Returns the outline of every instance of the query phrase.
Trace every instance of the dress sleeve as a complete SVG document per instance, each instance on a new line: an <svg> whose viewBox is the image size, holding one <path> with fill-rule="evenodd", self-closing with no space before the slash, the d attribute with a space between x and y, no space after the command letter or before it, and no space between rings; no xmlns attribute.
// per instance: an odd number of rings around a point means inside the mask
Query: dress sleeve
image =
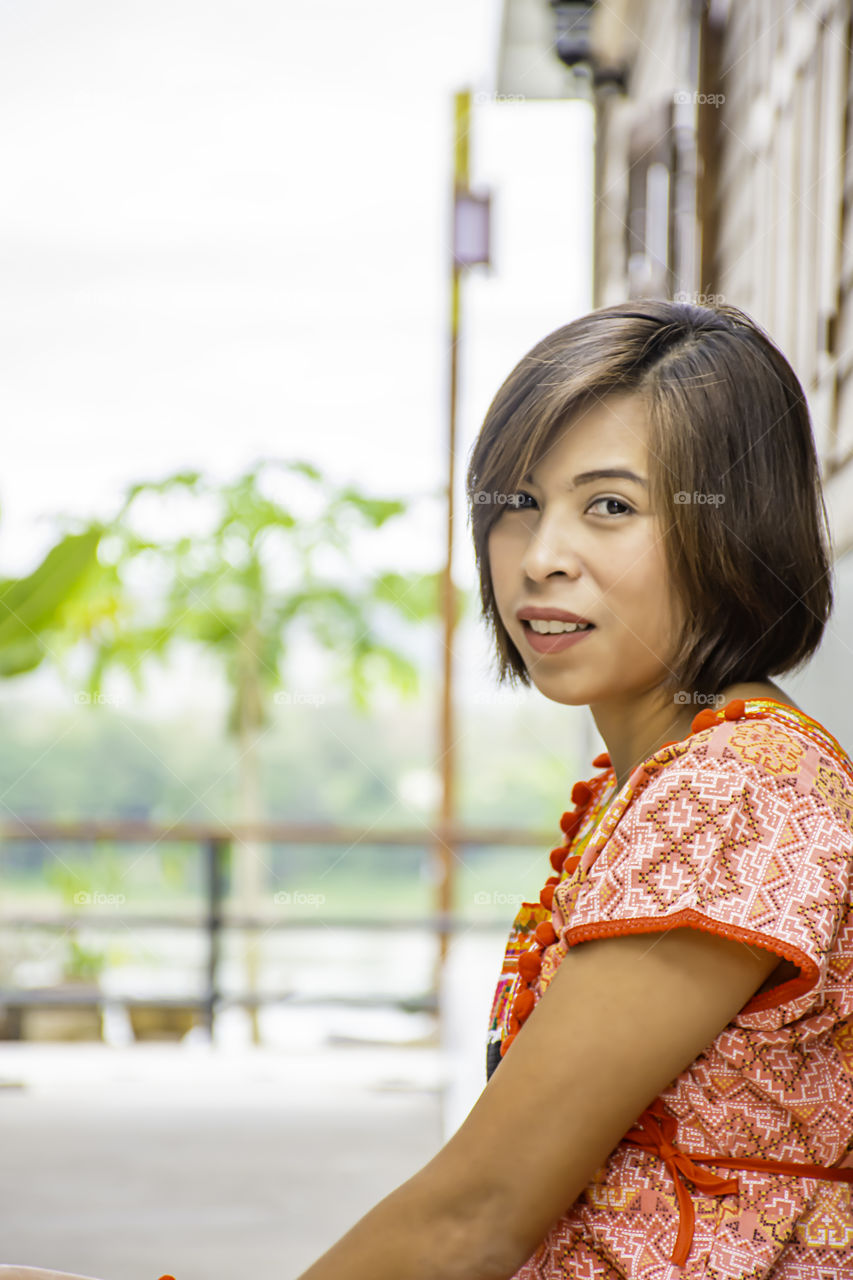
<svg viewBox="0 0 853 1280"><path fill-rule="evenodd" d="M727 727L724 747L707 732L687 750L636 784L632 798L587 868L583 864L555 890L553 924L565 948L593 938L687 926L766 948L796 966L799 973L771 989L751 997L735 1020L735 1024L771 1030L820 1009L826 999L833 947L849 912L853 830L848 817L849 791L837 804L825 791L814 758L816 748L791 743L788 732L764 723L761 731L756 724ZM774 733L788 738L786 754L766 750ZM739 751L745 742L753 744L763 730L762 751ZM848 984L844 1001L853 1013L853 991ZM835 769L832 782L837 794L839 773Z"/></svg>

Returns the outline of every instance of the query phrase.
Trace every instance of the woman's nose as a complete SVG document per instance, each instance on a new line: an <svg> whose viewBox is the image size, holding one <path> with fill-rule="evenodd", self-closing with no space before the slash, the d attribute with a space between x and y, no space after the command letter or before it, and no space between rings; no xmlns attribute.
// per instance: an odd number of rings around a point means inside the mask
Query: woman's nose
<svg viewBox="0 0 853 1280"><path fill-rule="evenodd" d="M560 526L556 520L543 515L532 532L522 560L522 568L529 578L536 581L542 580L559 571L571 578L577 578L581 572L581 563L574 542L564 525Z"/></svg>

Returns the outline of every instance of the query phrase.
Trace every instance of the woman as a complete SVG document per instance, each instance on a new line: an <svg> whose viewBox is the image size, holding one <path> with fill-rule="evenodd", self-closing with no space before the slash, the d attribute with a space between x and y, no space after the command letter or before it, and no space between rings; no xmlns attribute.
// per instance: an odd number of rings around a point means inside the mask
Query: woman
<svg viewBox="0 0 853 1280"><path fill-rule="evenodd" d="M597 774L576 784L539 901L523 903L513 925L491 1012L485 1089L458 1131L425 1167L379 1204L304 1274L304 1280L372 1280L576 1277L663 1280L671 1276L797 1280L853 1274L853 1101L853 920L849 908L853 839L853 765L839 744L770 679L803 664L820 642L832 605L828 535L810 422L802 388L784 357L744 312L651 299L601 309L550 334L519 362L491 404L469 460L468 487L484 614L496 641L500 679L532 684L556 703L589 706L607 749L592 762Z"/></svg>

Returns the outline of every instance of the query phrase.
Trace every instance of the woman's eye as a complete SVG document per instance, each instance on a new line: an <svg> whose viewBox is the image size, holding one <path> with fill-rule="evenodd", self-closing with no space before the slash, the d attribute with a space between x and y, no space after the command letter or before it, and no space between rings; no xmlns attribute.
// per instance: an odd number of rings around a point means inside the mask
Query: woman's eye
<svg viewBox="0 0 853 1280"><path fill-rule="evenodd" d="M531 495L523 491L515 491L507 496L507 500L506 504L509 509L525 509L524 499L535 502Z"/></svg>
<svg viewBox="0 0 853 1280"><path fill-rule="evenodd" d="M600 514L613 517L620 516L634 511L631 506L622 500L614 497L601 497L589 504L587 511L603 503L612 504L610 509ZM536 504L536 500L529 494L524 491L519 490L508 495L506 504L508 509L517 510L530 510L528 503ZM612 510L613 504L622 510Z"/></svg>
<svg viewBox="0 0 853 1280"><path fill-rule="evenodd" d="M634 509L628 504L619 499L612 497L603 497L593 501L588 509L591 509L601 503L615 504L617 506L622 508L624 513L630 512ZM610 510L604 514L611 515L619 515L623 512L614 511Z"/></svg>

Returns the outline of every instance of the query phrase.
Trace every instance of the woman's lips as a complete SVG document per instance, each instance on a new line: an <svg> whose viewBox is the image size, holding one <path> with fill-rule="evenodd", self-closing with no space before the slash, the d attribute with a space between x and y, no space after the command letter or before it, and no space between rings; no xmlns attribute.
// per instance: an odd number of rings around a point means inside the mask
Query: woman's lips
<svg viewBox="0 0 853 1280"><path fill-rule="evenodd" d="M550 654L560 652L581 641L590 634L595 628L591 626L584 630L551 634L543 634L535 632L526 620L523 623L525 637L529 645L537 652L543 654Z"/></svg>

